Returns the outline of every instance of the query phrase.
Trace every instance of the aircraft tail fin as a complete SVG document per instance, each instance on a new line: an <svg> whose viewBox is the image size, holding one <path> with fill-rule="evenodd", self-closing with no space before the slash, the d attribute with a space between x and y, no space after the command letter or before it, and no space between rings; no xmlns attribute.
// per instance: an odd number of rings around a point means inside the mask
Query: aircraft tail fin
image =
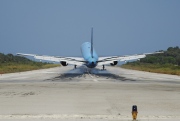
<svg viewBox="0 0 180 121"><path fill-rule="evenodd" d="M91 56L93 59L93 27L91 30Z"/></svg>

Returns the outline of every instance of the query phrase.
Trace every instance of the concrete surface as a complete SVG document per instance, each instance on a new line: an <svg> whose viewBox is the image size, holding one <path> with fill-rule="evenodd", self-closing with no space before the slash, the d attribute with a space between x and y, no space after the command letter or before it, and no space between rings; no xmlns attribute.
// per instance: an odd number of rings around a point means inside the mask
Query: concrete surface
<svg viewBox="0 0 180 121"><path fill-rule="evenodd" d="M180 121L180 76L169 75L144 72L124 69L117 67L106 67L107 70L102 71L100 68L88 70L84 67L80 67L75 70L70 66L67 67L62 67L17 73L7 74L0 75L0 120L7 121L11 120L16 121L22 120L29 121L37 121L41 120L46 121L50 120L71 121L77 120L84 121L128 121L132 120L131 109L133 104L138 106L138 120L141 121Z"/></svg>

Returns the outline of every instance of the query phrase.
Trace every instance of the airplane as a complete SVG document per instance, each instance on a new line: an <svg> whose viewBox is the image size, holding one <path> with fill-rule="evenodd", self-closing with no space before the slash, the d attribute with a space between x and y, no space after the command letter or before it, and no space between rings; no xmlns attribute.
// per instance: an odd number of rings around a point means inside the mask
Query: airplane
<svg viewBox="0 0 180 121"><path fill-rule="evenodd" d="M118 61L123 61L138 60L142 58L145 58L147 54L163 53L161 52L148 53L140 54L131 55L119 56L114 56L102 57L98 57L98 56L93 46L93 27L91 30L91 43L89 42L84 42L81 46L81 51L82 57L71 57L53 56L42 55L31 54L17 53L18 56L31 56L35 58L36 59L43 60L47 61L60 62L62 66L73 65L74 65L75 70L77 66L81 66L84 65L89 68L95 68L97 66L102 66L104 71L105 69L105 65L109 65L114 66L118 64Z"/></svg>

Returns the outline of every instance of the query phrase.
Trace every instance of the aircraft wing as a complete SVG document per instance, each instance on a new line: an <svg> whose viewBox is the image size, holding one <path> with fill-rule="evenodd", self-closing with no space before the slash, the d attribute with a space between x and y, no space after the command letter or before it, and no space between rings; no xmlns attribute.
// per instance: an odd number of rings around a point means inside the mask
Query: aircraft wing
<svg viewBox="0 0 180 121"><path fill-rule="evenodd" d="M123 61L127 62L125 61L135 60L139 59L144 58L147 56L145 55L160 53L164 53L162 52L156 52L154 53L150 53L138 54L132 55L118 56L104 57L99 57L98 64L99 65L107 65L113 63L115 61Z"/></svg>
<svg viewBox="0 0 180 121"><path fill-rule="evenodd" d="M65 62L71 65L76 65L80 66L85 64L86 62L83 58L77 57L68 57L54 56L41 55L31 54L17 53L18 56L30 56L35 58L36 59L48 61L57 62Z"/></svg>

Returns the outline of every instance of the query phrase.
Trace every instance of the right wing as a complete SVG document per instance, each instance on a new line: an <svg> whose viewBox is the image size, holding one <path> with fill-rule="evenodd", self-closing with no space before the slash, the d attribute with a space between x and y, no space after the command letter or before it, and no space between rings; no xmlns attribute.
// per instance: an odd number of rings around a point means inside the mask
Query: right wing
<svg viewBox="0 0 180 121"><path fill-rule="evenodd" d="M17 53L18 56L31 56L35 58L36 59L48 61L58 62L62 63L60 62L66 62L68 64L72 65L76 65L80 66L85 64L87 62L83 60L85 59L78 57L67 57L53 56L41 55L31 54Z"/></svg>
<svg viewBox="0 0 180 121"><path fill-rule="evenodd" d="M104 57L99 57L98 64L99 65L105 65L112 64L116 61L125 61L125 62L130 60L134 60L143 58L147 57L145 56L151 54L164 53L162 52L157 52L153 53L149 53L139 54L132 55L118 56Z"/></svg>

